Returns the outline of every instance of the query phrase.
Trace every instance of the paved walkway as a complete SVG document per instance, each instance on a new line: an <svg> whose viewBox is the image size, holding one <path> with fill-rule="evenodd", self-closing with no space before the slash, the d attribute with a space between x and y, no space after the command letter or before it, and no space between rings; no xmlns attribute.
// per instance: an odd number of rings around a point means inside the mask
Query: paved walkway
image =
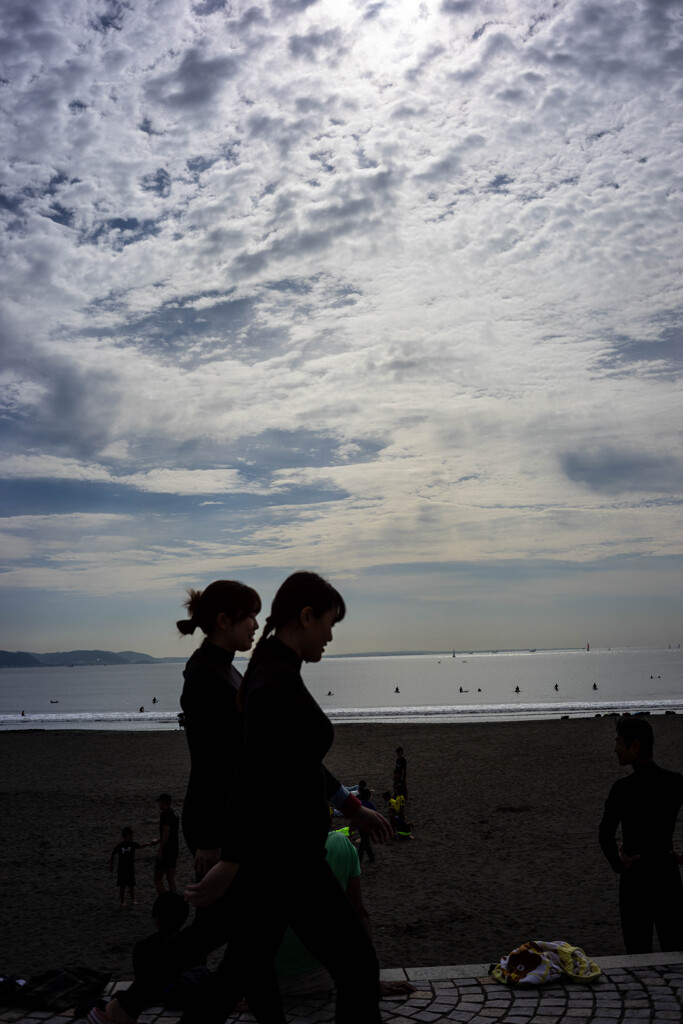
<svg viewBox="0 0 683 1024"><path fill-rule="evenodd" d="M597 960L604 971L599 980L589 986L565 981L535 988L507 988L488 976L489 965L476 965L388 970L381 973L385 980L407 979L417 986L417 991L409 996L393 997L382 1001L383 1021L387 1024L450 1022L481 1024L623 1024L654 1024L683 1021L683 953L654 954L640 956L607 957ZM326 1024L334 1019L333 1000L308 997L300 1000L290 999L285 1003L289 1024ZM0 1009L0 1021L4 1024L48 1024L64 1024L64 1017L56 1017L49 1013ZM177 1024L178 1014L156 1008L141 1016L141 1024ZM230 1021L249 1022L255 1020L250 1013L231 1016ZM114 983L108 987L110 992L128 983Z"/></svg>

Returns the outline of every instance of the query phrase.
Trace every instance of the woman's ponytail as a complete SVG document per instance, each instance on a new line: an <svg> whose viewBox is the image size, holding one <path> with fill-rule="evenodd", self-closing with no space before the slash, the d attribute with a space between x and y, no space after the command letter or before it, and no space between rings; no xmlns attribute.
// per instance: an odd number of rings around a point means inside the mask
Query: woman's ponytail
<svg viewBox="0 0 683 1024"><path fill-rule="evenodd" d="M179 632L183 635L192 635L196 628L196 624L192 618L188 619L176 621L176 626Z"/></svg>
<svg viewBox="0 0 683 1024"><path fill-rule="evenodd" d="M188 619L180 620L175 624L182 635L192 635L196 628L200 628L208 637L216 627L216 621L219 614L224 613L231 621L236 622L250 615L257 615L261 608L260 597L256 591L241 582L229 580L218 580L210 584L203 590L187 589L188 597L184 603L189 615Z"/></svg>

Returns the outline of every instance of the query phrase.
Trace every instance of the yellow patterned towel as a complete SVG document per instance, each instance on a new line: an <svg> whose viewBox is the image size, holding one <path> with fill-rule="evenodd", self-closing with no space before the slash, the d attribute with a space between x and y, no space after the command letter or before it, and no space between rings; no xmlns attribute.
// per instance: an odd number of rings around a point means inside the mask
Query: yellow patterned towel
<svg viewBox="0 0 683 1024"><path fill-rule="evenodd" d="M520 984L533 985L543 984L556 978L564 976L581 983L587 983L596 980L601 973L601 969L582 949L562 940L552 941L532 940L525 943L500 960L489 972L499 982L510 985Z"/></svg>

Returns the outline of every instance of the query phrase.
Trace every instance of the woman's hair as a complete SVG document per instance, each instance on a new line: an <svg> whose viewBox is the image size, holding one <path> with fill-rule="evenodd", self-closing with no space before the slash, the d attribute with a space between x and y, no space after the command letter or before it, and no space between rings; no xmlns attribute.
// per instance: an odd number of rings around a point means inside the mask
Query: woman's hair
<svg viewBox="0 0 683 1024"><path fill-rule="evenodd" d="M335 622L339 622L344 618L346 609L345 602L339 593L331 584L315 573L302 571L293 574L282 583L273 600L270 614L266 620L262 638L298 619L301 611L310 606L317 619L332 609L336 610Z"/></svg>
<svg viewBox="0 0 683 1024"><path fill-rule="evenodd" d="M226 580L219 580L212 583L202 591L188 589L188 598L184 603L190 618L176 622L178 630L184 635L192 635L198 626L208 636L215 628L217 616L223 612L234 622L259 613L261 608L261 601L257 592L252 588L238 581Z"/></svg>
<svg viewBox="0 0 683 1024"><path fill-rule="evenodd" d="M282 583L273 600L270 614L266 618L261 638L256 645L238 692L237 707L242 710L251 671L259 659L259 652L270 634L298 619L302 610L307 607L311 608L315 617L319 618L331 610L335 609L335 622L339 622L344 618L346 610L345 603L341 595L331 584L315 573L302 571L292 574Z"/></svg>

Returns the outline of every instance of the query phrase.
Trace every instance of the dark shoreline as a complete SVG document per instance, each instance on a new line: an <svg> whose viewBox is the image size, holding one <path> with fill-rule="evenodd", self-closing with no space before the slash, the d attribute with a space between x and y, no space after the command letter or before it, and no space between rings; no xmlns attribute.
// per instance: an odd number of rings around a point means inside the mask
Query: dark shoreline
<svg viewBox="0 0 683 1024"><path fill-rule="evenodd" d="M415 827L416 841L377 848L375 865L363 864L363 890L382 967L490 962L528 938L568 939L595 957L623 952L617 909L617 880L597 846L597 827L609 785L622 774L613 754L614 720L602 718L460 723L343 724L326 763L348 785L366 777L378 797L390 785L395 746L403 745L408 759L409 813ZM123 826L132 826L139 842L155 837L159 813L154 799L162 789L172 793L180 810L189 768L185 740L182 731L26 730L7 731L0 742L0 785L6 841L0 877L0 959L4 972L28 976L50 968L78 962L111 972L116 979L130 977L131 944L150 931L152 851L140 850L137 860L139 906L121 908L107 860ZM653 717L656 759L666 767L681 770L683 719L679 716ZM259 796L281 842L296 842L296 820L283 819L267 795ZM182 884L191 879L190 855L183 847L178 874ZM683 821L676 832L679 848L683 847Z"/></svg>

